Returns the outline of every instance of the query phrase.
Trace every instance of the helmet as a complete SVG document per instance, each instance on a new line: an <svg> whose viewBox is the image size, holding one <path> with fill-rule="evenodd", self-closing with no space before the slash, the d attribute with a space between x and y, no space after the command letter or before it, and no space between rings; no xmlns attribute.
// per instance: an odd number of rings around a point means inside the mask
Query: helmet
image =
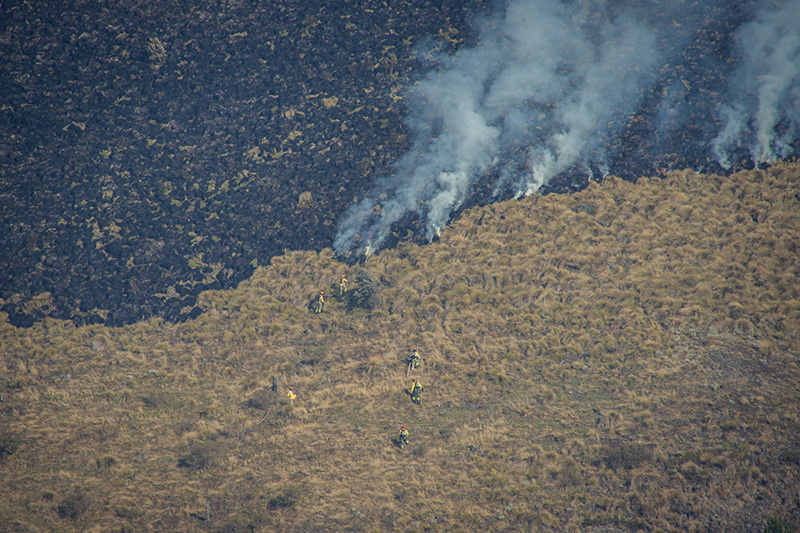
<svg viewBox="0 0 800 533"><path fill-rule="evenodd" d="M322 290L321 289L320 294L324 294L324 291Z"/></svg>
<svg viewBox="0 0 800 533"><path fill-rule="evenodd" d="M289 386L289 390L292 390L294 388L291 386Z"/></svg>
<svg viewBox="0 0 800 533"><path fill-rule="evenodd" d="M402 428L405 429L405 425L402 425Z"/></svg>

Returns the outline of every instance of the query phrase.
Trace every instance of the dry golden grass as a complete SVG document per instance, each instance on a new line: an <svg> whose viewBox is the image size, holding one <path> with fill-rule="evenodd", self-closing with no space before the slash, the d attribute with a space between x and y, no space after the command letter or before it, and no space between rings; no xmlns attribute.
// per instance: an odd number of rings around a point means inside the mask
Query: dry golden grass
<svg viewBox="0 0 800 533"><path fill-rule="evenodd" d="M292 252L259 269L235 290L203 293L199 304L206 312L191 322L171 325L156 319L112 330L47 319L24 331L0 319L0 479L0 526L9 531L72 530L175 531L438 530L665 531L758 529L773 513L791 519L800 488L799 270L800 214L794 191L800 190L800 167L789 163L723 178L684 171L632 184L611 178L571 196L534 197L470 210L429 247L405 244L372 257L364 266L379 283L383 303L373 311L349 307L346 299L332 294L321 316L307 312L312 296L354 271L332 260L331 252ZM412 377L424 384L423 407L412 406L407 391ZM406 376L406 358L415 347L423 354L422 366ZM411 445L402 451L393 442L403 423L411 433ZM293 407L285 396L289 384L298 392Z"/></svg>

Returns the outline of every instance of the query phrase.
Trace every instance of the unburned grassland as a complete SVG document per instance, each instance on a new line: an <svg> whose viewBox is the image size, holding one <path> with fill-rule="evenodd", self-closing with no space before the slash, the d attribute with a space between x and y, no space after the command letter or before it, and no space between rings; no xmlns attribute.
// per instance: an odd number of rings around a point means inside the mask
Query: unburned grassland
<svg viewBox="0 0 800 533"><path fill-rule="evenodd" d="M800 506L800 345L800 261L800 167L793 163L723 177L681 172L632 184L611 178L571 196L537 196L468 211L431 246L406 245L372 256L363 267L380 286L380 305L370 310L349 306L346 298L331 297L323 315L308 312L312 296L354 270L332 260L331 253L294 252L276 259L234 290L202 294L203 316L178 325L152 320L114 329L47 319L26 330L0 323L0 480L0 524L8 531L69 530L177 531L334 530L752 531L761 529L770 517L796 523ZM405 392L413 376L424 384L423 407L414 407ZM423 367L406 376L405 358L416 347L423 354ZM409 428L412 444L401 451L393 442L402 423ZM298 392L293 408L284 397L288 384Z"/></svg>

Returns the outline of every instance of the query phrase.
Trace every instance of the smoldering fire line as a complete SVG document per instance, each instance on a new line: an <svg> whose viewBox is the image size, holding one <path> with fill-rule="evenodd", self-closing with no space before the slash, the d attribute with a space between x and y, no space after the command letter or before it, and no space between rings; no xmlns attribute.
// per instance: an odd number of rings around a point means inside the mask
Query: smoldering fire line
<svg viewBox="0 0 800 533"><path fill-rule="evenodd" d="M398 221L416 212L424 238L431 241L459 209L469 202L477 181L491 179L495 200L537 193L556 177L575 173L586 180L612 173L628 178L680 166L722 171L766 163L798 153L797 133L800 122L800 31L794 21L800 20L800 3L791 1L719 0L666 2L512 0L480 24L478 44L449 56L422 49L418 53L436 64L406 91L410 110L405 123L412 139L410 149L396 162L391 175L379 177L371 193L350 208L339 221L333 249L342 256L364 256L381 247Z"/></svg>

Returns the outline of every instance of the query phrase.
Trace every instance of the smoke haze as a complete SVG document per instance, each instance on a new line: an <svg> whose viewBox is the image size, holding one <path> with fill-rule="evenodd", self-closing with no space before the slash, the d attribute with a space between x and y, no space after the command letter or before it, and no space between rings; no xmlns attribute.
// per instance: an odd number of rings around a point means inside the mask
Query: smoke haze
<svg viewBox="0 0 800 533"><path fill-rule="evenodd" d="M380 247L391 233L393 225L411 213L417 213L425 239L432 240L449 221L453 213L467 204L477 182L491 178L494 198L520 197L538 192L554 178L577 173L590 179L613 173L656 172L674 164L692 165L715 164L726 170L745 163L759 165L797 152L796 138L800 116L800 2L712 1L701 2L512 0L480 23L478 44L449 55L419 50L433 67L405 94L409 112L405 122L411 138L409 150L396 162L392 174L378 179L372 192L349 209L340 220L334 246L336 253L368 253Z"/></svg>
<svg viewBox="0 0 800 533"><path fill-rule="evenodd" d="M728 95L728 102L719 107L723 127L713 142L714 155L724 168L731 168L730 154L742 146L746 147L754 164L768 163L791 154L793 150L790 144L796 140L800 118L800 32L797 25L800 20L800 2L787 2L777 8L759 12L753 21L743 26L739 34L740 40L736 51L741 60L741 66L734 75Z"/></svg>

